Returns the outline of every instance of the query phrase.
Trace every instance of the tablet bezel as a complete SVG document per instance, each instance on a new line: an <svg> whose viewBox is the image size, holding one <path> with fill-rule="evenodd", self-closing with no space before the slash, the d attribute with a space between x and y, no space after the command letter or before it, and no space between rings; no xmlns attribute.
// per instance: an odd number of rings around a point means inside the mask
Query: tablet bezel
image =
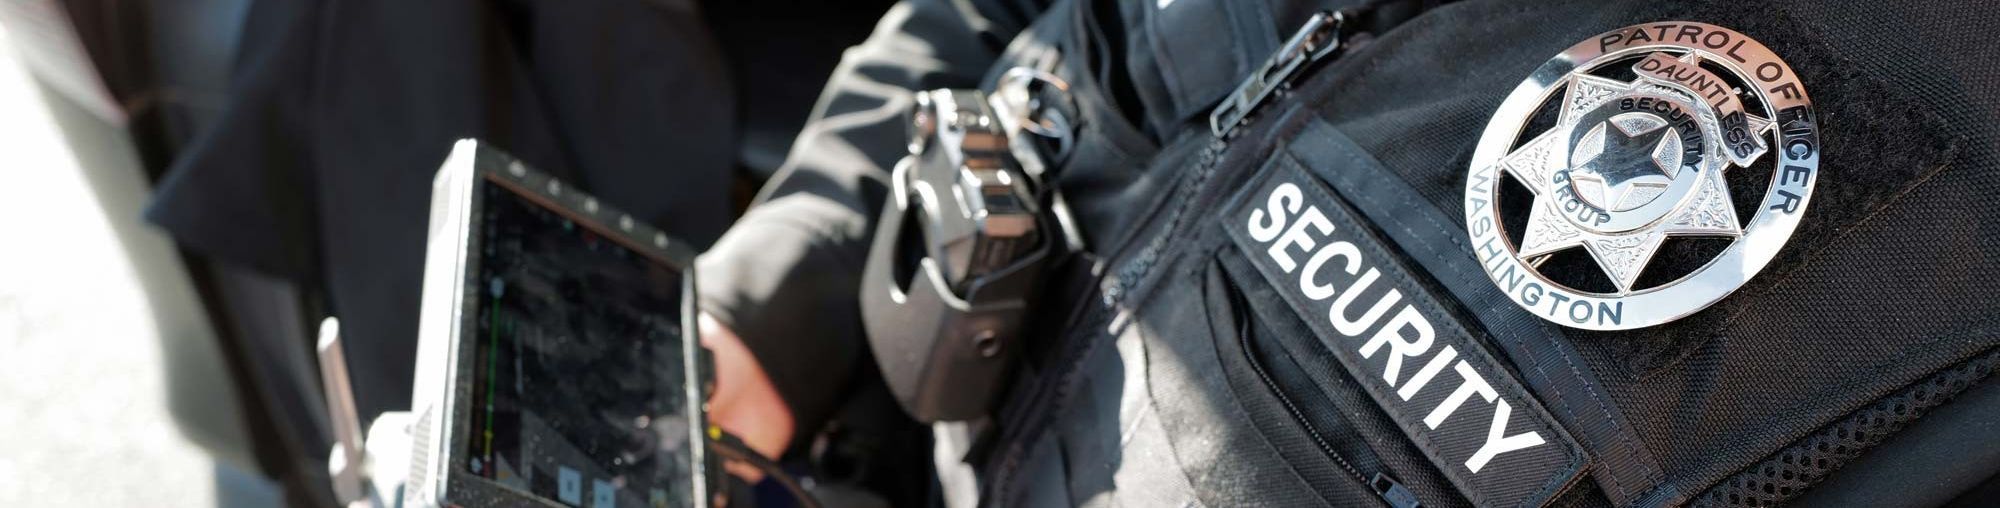
<svg viewBox="0 0 2000 508"><path fill-rule="evenodd" d="M435 179L419 332L418 372L413 401L413 464L405 495L410 506L534 506L563 507L567 505L477 477L453 465L463 462L472 411L459 403L472 400L473 370L455 368L473 360L474 352L464 338L476 328L482 299L465 297L483 290L477 278L482 260L478 220L485 204L478 184L491 183L516 194L528 202L557 213L632 251L681 273L681 316L687 409L694 506L706 508L710 503L712 482L708 468L704 387L713 379L694 323L696 290L695 253L689 246L565 183L529 167L501 151L472 140L460 140ZM440 407L449 418L437 419Z"/></svg>

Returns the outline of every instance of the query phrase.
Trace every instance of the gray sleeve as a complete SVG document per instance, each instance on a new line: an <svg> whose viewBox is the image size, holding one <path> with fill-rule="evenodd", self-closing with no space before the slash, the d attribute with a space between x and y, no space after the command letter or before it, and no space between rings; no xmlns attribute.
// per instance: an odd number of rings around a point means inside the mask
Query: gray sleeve
<svg viewBox="0 0 2000 508"><path fill-rule="evenodd" d="M794 414L798 437L813 434L844 398L860 366L871 365L859 315L858 286L876 218L887 188L888 169L905 153L906 133L903 121L914 90L976 86L1005 44L1039 12L1038 2L1010 0L906 0L890 10L867 41L846 52L784 164L759 195L755 204L701 259L701 308L735 331L746 343Z"/></svg>

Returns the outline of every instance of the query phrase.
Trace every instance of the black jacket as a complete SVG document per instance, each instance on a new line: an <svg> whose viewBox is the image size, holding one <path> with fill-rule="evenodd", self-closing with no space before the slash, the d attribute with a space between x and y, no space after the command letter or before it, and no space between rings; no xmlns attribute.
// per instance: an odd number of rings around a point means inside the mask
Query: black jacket
<svg viewBox="0 0 2000 508"><path fill-rule="evenodd" d="M1256 279L1214 215L1275 172L1313 176L1438 314L1493 355L1576 444L1578 481L1546 486L1549 501L1580 504L1751 503L1794 500L1810 487L1821 502L1927 504L1948 501L2000 471L1992 385L2000 299L1982 278L2000 271L1991 214L1996 186L1997 49L1981 40L1996 11L1981 3L1910 6L1869 3L1461 2L1424 10L1322 65L1203 172L1207 111L1315 10L1348 7L1340 2L958 2L912 0L894 9L868 42L848 53L786 164L749 212L703 258L704 308L742 334L810 433L869 369L854 295L888 169L903 152L901 117L914 90L985 85L1008 67L1047 61L1075 88L1082 116L1078 147L1055 181L1076 211L1088 244L1086 281L1038 312L1037 348L996 416L993 447L967 459L986 479L985 499L1009 504L1352 503L1374 498L1376 472L1405 486L1428 506L1476 503L1319 348L1310 327L1278 302L1280 289ZM1825 151L1811 213L1771 265L1720 304L1666 325L1621 332L1590 332L1548 325L1500 298L1466 242L1462 199L1473 147L1502 98L1538 66L1570 45L1615 28L1666 19L1721 25L1757 38L1787 60L1813 95Z"/></svg>

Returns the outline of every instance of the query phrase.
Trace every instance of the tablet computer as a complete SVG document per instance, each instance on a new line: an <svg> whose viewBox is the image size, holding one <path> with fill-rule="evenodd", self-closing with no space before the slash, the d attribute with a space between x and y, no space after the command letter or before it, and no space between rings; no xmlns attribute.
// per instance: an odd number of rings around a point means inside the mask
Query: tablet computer
<svg viewBox="0 0 2000 508"><path fill-rule="evenodd" d="M404 490L405 506L707 507L712 489L702 401L711 376L693 324L694 251L663 233L488 146L467 139L456 145L434 182L420 322L417 376L413 397L412 468Z"/></svg>

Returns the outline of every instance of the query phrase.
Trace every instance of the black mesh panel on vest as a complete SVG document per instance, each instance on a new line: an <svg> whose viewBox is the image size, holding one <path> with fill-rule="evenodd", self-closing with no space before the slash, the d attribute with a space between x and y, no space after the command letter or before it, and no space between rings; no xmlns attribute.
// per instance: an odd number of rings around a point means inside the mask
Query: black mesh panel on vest
<svg viewBox="0 0 2000 508"><path fill-rule="evenodd" d="M1773 506L1793 498L1928 412L1990 376L2000 360L2000 350L1994 350L1914 384L1798 441L1710 489L1694 502L1692 506Z"/></svg>

